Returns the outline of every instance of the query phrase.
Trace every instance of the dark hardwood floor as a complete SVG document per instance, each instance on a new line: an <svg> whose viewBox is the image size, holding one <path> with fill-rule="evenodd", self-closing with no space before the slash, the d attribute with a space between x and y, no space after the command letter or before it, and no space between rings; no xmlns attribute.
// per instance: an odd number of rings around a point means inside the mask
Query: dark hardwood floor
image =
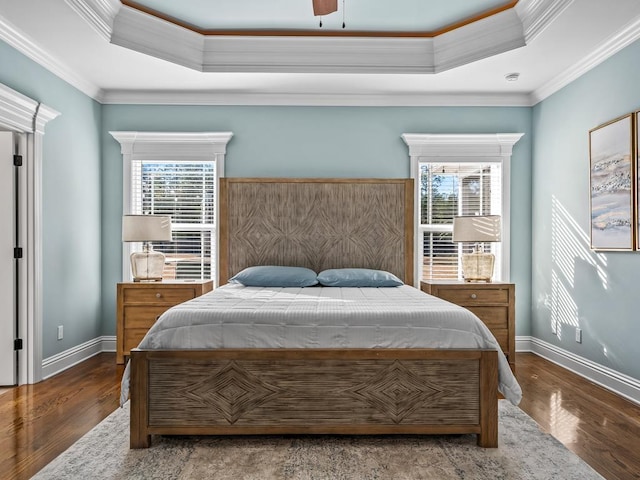
<svg viewBox="0 0 640 480"><path fill-rule="evenodd" d="M98 355L51 378L36 384L17 387L0 396L0 479L28 479L65 450L118 407L120 389L119 384L124 368L116 365L115 353Z"/></svg>
<svg viewBox="0 0 640 480"><path fill-rule="evenodd" d="M35 385L18 387L0 396L0 479L28 479L118 407L119 382L124 368L115 365L115 354L101 354L52 378ZM522 353L517 355L517 376L524 393L521 408L536 420L544 431L549 432L606 478L612 480L640 479L640 407L613 394L535 355Z"/></svg>
<svg viewBox="0 0 640 480"><path fill-rule="evenodd" d="M523 391L523 399L519 407L539 423L542 429L555 437L569 449L583 459L604 477L611 480L623 480L640 479L640 406L635 404L564 369L533 354L517 354L517 377Z"/></svg>

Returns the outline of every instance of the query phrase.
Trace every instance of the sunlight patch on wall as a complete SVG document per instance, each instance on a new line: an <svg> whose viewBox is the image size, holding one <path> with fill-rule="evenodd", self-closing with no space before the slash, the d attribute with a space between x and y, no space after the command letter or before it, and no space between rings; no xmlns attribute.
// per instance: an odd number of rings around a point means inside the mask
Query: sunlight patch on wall
<svg viewBox="0 0 640 480"><path fill-rule="evenodd" d="M552 260L555 268L556 265L572 288L575 280L575 260L580 259L593 266L596 271L604 289L608 290L608 283L606 271L607 261L605 254L594 252L590 249L590 240L588 235L579 225L557 198L553 195L552 200Z"/></svg>
<svg viewBox="0 0 640 480"><path fill-rule="evenodd" d="M562 339L562 324L569 325L576 327L579 325L578 312L578 307L565 286L558 276L555 270L552 270L551 307L551 313L552 331L555 331L559 339Z"/></svg>
<svg viewBox="0 0 640 480"><path fill-rule="evenodd" d="M605 255L594 252L590 249L589 237L558 199L554 195L552 199L551 240L551 289L549 297L544 301L550 310L551 331L562 340L562 326L566 325L574 327L570 330L572 335L575 328L580 326L580 320L578 306L572 295L575 288L576 274L575 275L576 262L580 261L593 267L601 283L604 290L608 290L608 280L606 272L607 260Z"/></svg>

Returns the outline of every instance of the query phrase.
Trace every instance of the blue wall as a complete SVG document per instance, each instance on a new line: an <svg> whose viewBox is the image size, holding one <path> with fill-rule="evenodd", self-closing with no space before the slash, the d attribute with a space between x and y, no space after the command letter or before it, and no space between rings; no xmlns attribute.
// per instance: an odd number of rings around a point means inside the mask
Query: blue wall
<svg viewBox="0 0 640 480"><path fill-rule="evenodd" d="M42 197L43 213L43 359L102 335L100 268L101 238L100 149L101 105L94 101L0 40L0 82L21 93L58 111L62 114L45 126ZM64 325L64 340L57 341L57 325Z"/></svg>
<svg viewBox="0 0 640 480"><path fill-rule="evenodd" d="M110 335L115 334L115 284L122 279L121 264L122 246L120 232L122 209L122 158L119 144L108 131L231 131L235 134L228 146L225 167L225 176L318 177L406 177L410 175L408 148L401 139L401 133L526 133L514 148L511 177L512 247L511 278L517 285L517 335L530 335L531 221L531 108L456 108L322 107L245 107L105 105L103 109L103 158L102 181L103 203L103 332Z"/></svg>
<svg viewBox="0 0 640 480"><path fill-rule="evenodd" d="M408 149L400 137L402 133L472 133L521 132L526 134L514 148L511 176L512 192L512 245L511 278L517 285L517 335L530 335L531 221L531 108L502 108L254 107L100 105L4 43L0 42L0 65L12 67L0 69L0 82L59 111L62 115L47 125L44 143L44 171L43 192L44 214L44 316L43 357L48 357L99 336L115 334L115 285L121 278L122 159L119 143L107 132L116 130L165 131L232 131L235 135L227 147L226 176L349 177L409 177ZM65 338L61 342L56 339L56 325L65 325Z"/></svg>
<svg viewBox="0 0 640 480"><path fill-rule="evenodd" d="M589 172L588 131L604 122L640 108L640 42L636 42L533 108L503 108L253 107L100 105L0 40L0 82L62 113L47 125L44 141L43 217L44 257L44 320L43 355L44 359L99 336L115 334L115 285L121 278L122 160L118 143L107 132L115 130L165 131L234 131L227 153L226 174L232 176L405 177L409 175L408 150L399 136L403 133L472 133L525 132L514 150L511 177L512 187L511 278L517 285L517 334L532 336L640 380L640 355L636 346L640 333L640 297L634 293L640 267L640 253L594 252L589 249ZM65 339L56 340L56 325L65 325ZM584 331L581 345L574 341L576 325ZM557 336L551 332L553 323L559 327Z"/></svg>
<svg viewBox="0 0 640 480"><path fill-rule="evenodd" d="M640 42L636 42L533 108L533 225L532 336L640 380L640 351L637 345L640 338L640 299L636 287L640 270L640 252L594 252L590 250L589 171L589 130L619 116L640 108ZM575 342L575 327L583 329L583 340L581 344ZM558 324L558 335L553 335L551 327Z"/></svg>

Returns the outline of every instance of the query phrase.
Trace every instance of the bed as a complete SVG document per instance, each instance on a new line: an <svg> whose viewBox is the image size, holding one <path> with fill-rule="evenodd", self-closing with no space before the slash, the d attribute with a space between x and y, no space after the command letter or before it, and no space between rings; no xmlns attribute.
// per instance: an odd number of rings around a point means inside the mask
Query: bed
<svg viewBox="0 0 640 480"><path fill-rule="evenodd" d="M481 447L497 447L497 396L499 387L514 404L519 401L519 388L497 343L485 326L468 311L413 289L413 183L406 179L233 179L220 180L218 284L224 286L166 312L132 354L123 381L123 397L130 388L131 407L130 448L148 448L152 435L315 434L412 434L475 433ZM346 267L388 271L407 285L390 288L290 287L247 287L227 282L249 266L276 265L303 267L318 272ZM417 316L433 308L440 311L433 325L421 329ZM423 340L428 329L445 333L436 348ZM218 331L198 330L212 313ZM449 327L466 332L461 337L444 332ZM239 330L238 323L250 324L250 330ZM373 331L367 320L376 313ZM456 322L469 324L458 328Z"/></svg>

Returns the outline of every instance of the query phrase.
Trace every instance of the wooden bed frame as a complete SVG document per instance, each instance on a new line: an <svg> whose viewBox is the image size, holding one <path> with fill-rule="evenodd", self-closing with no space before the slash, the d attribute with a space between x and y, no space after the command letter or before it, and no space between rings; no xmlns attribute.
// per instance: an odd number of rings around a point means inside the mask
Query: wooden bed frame
<svg viewBox="0 0 640 480"><path fill-rule="evenodd" d="M136 350L131 350L131 448L147 448L153 435L308 434L477 434L478 446L497 447L497 393L498 377L497 352L492 350L398 349L230 349L208 350ZM354 267L388 270L413 285L413 180L337 179L226 179L220 180L219 249L219 285L246 266L275 264L310 267L318 272L327 268Z"/></svg>

